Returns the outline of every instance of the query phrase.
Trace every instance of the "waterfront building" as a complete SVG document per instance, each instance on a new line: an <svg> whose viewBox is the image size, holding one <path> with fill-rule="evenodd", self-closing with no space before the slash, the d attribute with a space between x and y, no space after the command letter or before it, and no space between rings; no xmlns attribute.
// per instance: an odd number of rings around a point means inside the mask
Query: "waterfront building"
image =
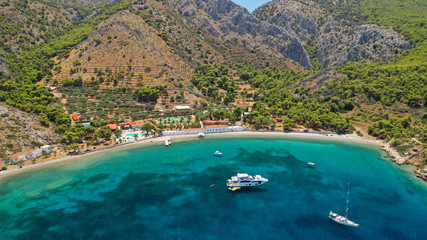
<svg viewBox="0 0 427 240"><path fill-rule="evenodd" d="M220 125L218 126L207 126L205 132L205 133L209 134L207 133L213 133L228 132L229 130L228 126L226 125Z"/></svg>
<svg viewBox="0 0 427 240"><path fill-rule="evenodd" d="M28 152L27 154L26 152L26 157L27 159L31 159L35 158L35 156L33 152Z"/></svg>
<svg viewBox="0 0 427 240"><path fill-rule="evenodd" d="M245 131L246 129L245 127L241 126L232 126L220 125L218 126L209 126L205 128L201 128L185 129L177 131L165 131L161 134L164 136L183 135L201 134L200 133L206 134L215 133L230 132Z"/></svg>

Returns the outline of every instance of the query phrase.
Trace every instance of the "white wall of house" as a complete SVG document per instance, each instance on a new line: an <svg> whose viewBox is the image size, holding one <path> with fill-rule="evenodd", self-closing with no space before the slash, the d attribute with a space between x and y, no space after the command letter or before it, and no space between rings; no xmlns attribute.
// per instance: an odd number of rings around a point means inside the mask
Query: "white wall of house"
<svg viewBox="0 0 427 240"><path fill-rule="evenodd" d="M244 131L246 130L246 128L241 126L233 126L227 127L229 126L225 127L214 127L208 128L201 130L191 130L171 131L165 131L161 134L164 136L184 135L198 134L201 133L207 134L212 133L231 132Z"/></svg>
<svg viewBox="0 0 427 240"><path fill-rule="evenodd" d="M44 151L48 152L52 150L52 146L48 145L44 145L46 146L42 146L41 149Z"/></svg>
<svg viewBox="0 0 427 240"><path fill-rule="evenodd" d="M43 151L44 150L38 149L40 150L37 150L33 152L35 157L42 155Z"/></svg>
<svg viewBox="0 0 427 240"><path fill-rule="evenodd" d="M168 136L179 135L185 135L187 134L186 131L165 131L161 134L164 136Z"/></svg>
<svg viewBox="0 0 427 240"><path fill-rule="evenodd" d="M210 134L208 133L213 133L228 132L229 130L229 128L227 127L208 127L210 128L206 128L205 133Z"/></svg>
<svg viewBox="0 0 427 240"><path fill-rule="evenodd" d="M184 131L186 135L187 134L196 134L203 133L206 131L201 129L199 130L190 130Z"/></svg>
<svg viewBox="0 0 427 240"><path fill-rule="evenodd" d="M246 129L245 127L241 126L232 126L228 127L230 132L232 132L245 131Z"/></svg>

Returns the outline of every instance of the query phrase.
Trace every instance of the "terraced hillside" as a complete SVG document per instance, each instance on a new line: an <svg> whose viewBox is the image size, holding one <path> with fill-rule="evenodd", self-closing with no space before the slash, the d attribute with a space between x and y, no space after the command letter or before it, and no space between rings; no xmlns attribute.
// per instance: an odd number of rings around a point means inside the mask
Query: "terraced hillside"
<svg viewBox="0 0 427 240"><path fill-rule="evenodd" d="M52 78L57 80L60 85L64 80L78 77L82 77L84 81L90 81L93 76L104 86L131 87L136 87L141 85L152 86L165 83L171 86L182 84L191 78L192 70L191 66L177 55L171 52L169 47L156 30L151 27L138 15L129 11L123 11L112 16L102 23L90 34L88 38L81 43L69 53L62 57L56 59L57 63Z"/></svg>

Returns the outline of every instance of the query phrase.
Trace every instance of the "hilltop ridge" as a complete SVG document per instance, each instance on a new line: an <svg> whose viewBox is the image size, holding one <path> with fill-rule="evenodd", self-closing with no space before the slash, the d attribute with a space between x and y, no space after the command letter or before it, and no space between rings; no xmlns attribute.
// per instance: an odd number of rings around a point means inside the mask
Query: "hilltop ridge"
<svg viewBox="0 0 427 240"><path fill-rule="evenodd" d="M236 38L251 48L259 50L270 54L274 54L277 58L281 56L292 59L301 65L309 69L312 68L308 55L301 42L294 36L289 33L286 29L260 20L256 18L244 8L229 0L204 1L200 0L193 1L187 0L182 1L174 0L167 0L174 8L181 12L183 16L189 18L198 25L213 35L228 39Z"/></svg>

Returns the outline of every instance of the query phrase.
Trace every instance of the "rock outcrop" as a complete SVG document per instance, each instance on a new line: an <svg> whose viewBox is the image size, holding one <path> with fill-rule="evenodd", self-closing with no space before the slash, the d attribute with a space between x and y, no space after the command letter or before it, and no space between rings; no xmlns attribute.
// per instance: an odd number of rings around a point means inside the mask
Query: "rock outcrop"
<svg viewBox="0 0 427 240"><path fill-rule="evenodd" d="M321 27L315 38L315 42L317 47L317 57L323 68L330 66L340 65L350 61L358 62L369 61L388 60L393 58L403 50L411 48L411 46L404 38L404 37L390 28L371 24L352 27L344 24L331 19Z"/></svg>
<svg viewBox="0 0 427 240"><path fill-rule="evenodd" d="M333 14L340 9L335 6L346 1L316 1L307 0L303 1L293 0L277 0L265 4L254 11L254 15L259 19L284 28L286 30L293 35L298 37L301 43L311 39L312 44L317 48L317 52L316 56L323 68L341 65L351 61L359 62L389 60L395 58L404 50L411 48L411 45L405 40L403 36L392 29L388 27L373 25L374 24L362 25L356 21L351 21L347 20L338 14Z"/></svg>
<svg viewBox="0 0 427 240"><path fill-rule="evenodd" d="M254 16L261 20L284 27L290 32L299 37L302 41L306 41L311 35L316 33L321 24L321 20L325 14L325 11L317 4L311 1L305 1L301 2L290 0L284 0L282 1L273 1L265 4L258 8L253 12Z"/></svg>
<svg viewBox="0 0 427 240"><path fill-rule="evenodd" d="M168 0L171 6L175 8L180 13L212 35L226 39L237 39L245 44L247 47L260 50L267 53L292 59L292 60L309 69L313 69L312 68L308 55L301 42L294 34L287 31L284 27L272 24L257 18L242 7L229 0Z"/></svg>

